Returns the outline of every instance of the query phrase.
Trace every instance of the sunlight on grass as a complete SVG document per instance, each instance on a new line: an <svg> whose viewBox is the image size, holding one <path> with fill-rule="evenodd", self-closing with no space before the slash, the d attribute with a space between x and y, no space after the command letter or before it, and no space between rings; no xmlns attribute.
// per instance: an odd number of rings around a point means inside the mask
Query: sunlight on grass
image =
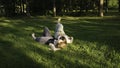
<svg viewBox="0 0 120 68"><path fill-rule="evenodd" d="M29 30L34 30L34 28L32 27L28 27L24 28L26 30L31 31Z"/></svg>
<svg viewBox="0 0 120 68"><path fill-rule="evenodd" d="M48 59L45 57L41 55L36 52L35 52L28 50L27 49L26 55L36 62L43 65L44 67L48 67L53 64L52 63L51 61L53 60Z"/></svg>
<svg viewBox="0 0 120 68"><path fill-rule="evenodd" d="M120 66L120 45L119 47L120 41L120 20L118 19L110 19L113 17L107 17L103 18L97 17L62 17L62 21L61 22L63 23L66 34L67 34L74 37L74 41L72 44L68 44L68 46L59 51L55 52L48 50L49 46L41 44L38 44L40 43L34 41L31 36L31 33L36 33L36 36L41 36L41 32L42 32L44 27L46 26L51 30L52 36L54 33L55 25L55 21L56 23L58 17L54 18L50 17L40 16L38 17L28 18L14 19L0 18L0 42L1 40L0 47L0 54L1 52L0 61L0 67L3 68L14 68L25 68L30 66L33 68L46 68L44 67L51 68L71 68L69 67L76 68L119 68ZM5 59L4 61L2 60ZM13 62L10 61L12 60Z"/></svg>
<svg viewBox="0 0 120 68"><path fill-rule="evenodd" d="M8 23L1 23L0 26L8 27L12 27L14 26Z"/></svg>

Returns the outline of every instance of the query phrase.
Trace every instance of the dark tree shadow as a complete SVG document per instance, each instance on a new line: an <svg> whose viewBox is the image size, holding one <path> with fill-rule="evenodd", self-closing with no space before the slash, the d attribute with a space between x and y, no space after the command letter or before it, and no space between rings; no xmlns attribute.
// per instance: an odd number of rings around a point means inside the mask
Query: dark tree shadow
<svg viewBox="0 0 120 68"><path fill-rule="evenodd" d="M19 48L19 44L18 47L16 47L17 45L15 43L16 42L17 43L18 41L14 41L14 42L12 40L15 40L15 39L18 40L23 37L24 39L26 31L25 33L23 30L19 29L19 26L18 29L16 29L13 27L6 26L5 28L5 26L1 26L0 29L1 32L0 33L1 37L0 35L0 68L44 68L45 66L46 65L37 62L33 60L33 59L26 55L22 48ZM4 37L8 35L12 35L11 39L12 38L13 39L11 40L8 38Z"/></svg>
<svg viewBox="0 0 120 68"><path fill-rule="evenodd" d="M24 54L20 49L16 48L12 45L14 45L12 42L0 39L0 55L1 53L0 58L0 68L41 68L42 67L43 68L45 66L42 64L38 63L33 60L31 60L33 59L29 57Z"/></svg>

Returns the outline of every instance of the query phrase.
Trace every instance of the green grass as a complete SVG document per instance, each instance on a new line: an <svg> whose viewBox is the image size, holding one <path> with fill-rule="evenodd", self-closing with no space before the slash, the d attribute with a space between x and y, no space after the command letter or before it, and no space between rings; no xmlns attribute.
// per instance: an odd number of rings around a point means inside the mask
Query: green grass
<svg viewBox="0 0 120 68"><path fill-rule="evenodd" d="M0 18L0 68L120 68L120 21L119 17L102 17L104 18L98 17L61 17L63 18L62 23L63 23L66 34L67 34L74 37L74 42L71 44L67 44L69 45L65 48L61 50L56 52L50 51L47 49L50 47L43 45L42 45L34 41L31 37L31 33L35 32L37 36L40 36L43 28L44 26L48 26L51 31L52 35L54 32L55 26L57 19L58 18L47 17L41 16L43 17L23 18L17 18L13 19L9 18L3 18L5 17Z"/></svg>

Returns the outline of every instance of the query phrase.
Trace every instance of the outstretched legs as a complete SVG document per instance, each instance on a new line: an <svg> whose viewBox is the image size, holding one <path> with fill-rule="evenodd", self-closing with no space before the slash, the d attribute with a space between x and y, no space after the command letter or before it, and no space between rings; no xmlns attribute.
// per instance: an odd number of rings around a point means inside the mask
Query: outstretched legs
<svg viewBox="0 0 120 68"><path fill-rule="evenodd" d="M47 37L51 37L50 30L49 31L48 27L45 27L43 31L43 32L42 36Z"/></svg>

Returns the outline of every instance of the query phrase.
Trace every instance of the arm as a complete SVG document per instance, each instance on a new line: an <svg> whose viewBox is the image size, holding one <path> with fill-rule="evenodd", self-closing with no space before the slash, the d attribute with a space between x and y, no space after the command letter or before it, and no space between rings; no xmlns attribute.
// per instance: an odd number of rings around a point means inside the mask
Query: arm
<svg viewBox="0 0 120 68"><path fill-rule="evenodd" d="M60 48L56 48L54 44L50 43L49 42L50 50L56 51L58 50L62 50Z"/></svg>

